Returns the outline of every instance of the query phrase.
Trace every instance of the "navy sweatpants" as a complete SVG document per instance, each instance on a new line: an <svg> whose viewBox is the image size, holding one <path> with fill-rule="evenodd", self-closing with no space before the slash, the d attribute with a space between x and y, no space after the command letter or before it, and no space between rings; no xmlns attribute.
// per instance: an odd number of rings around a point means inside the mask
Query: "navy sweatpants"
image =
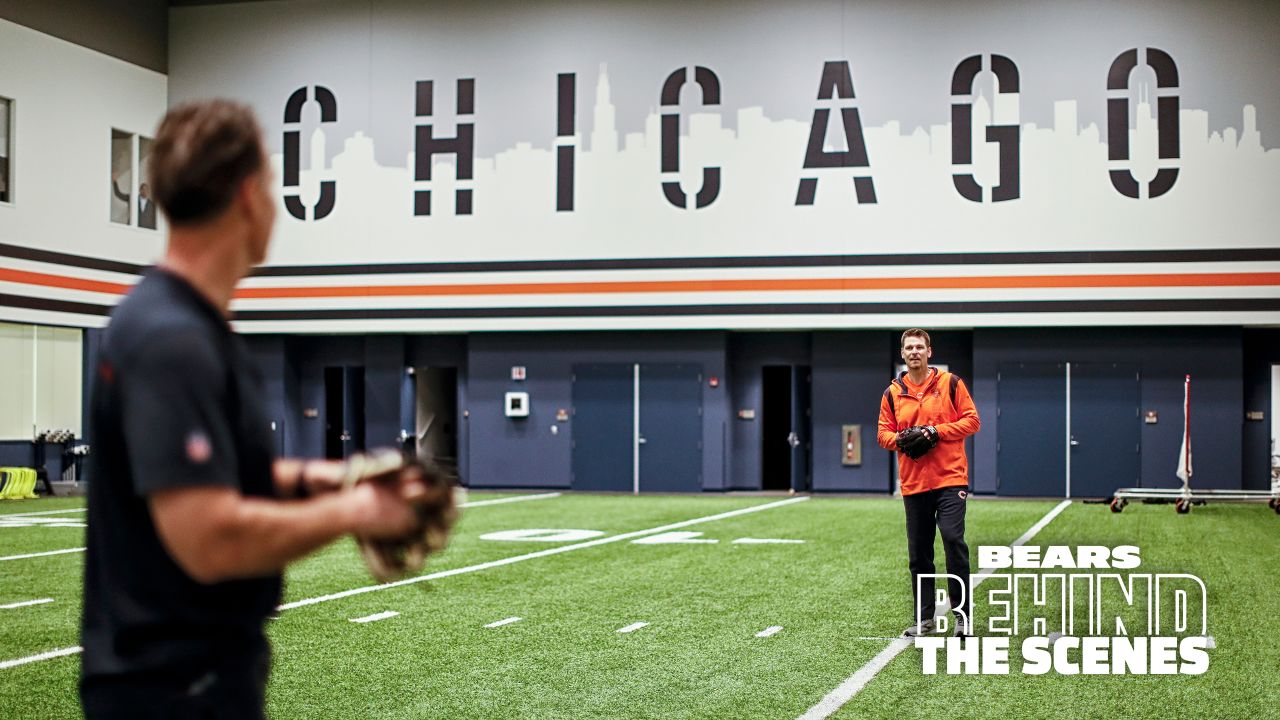
<svg viewBox="0 0 1280 720"><path fill-rule="evenodd" d="M969 551L964 538L968 487L949 487L903 496L908 540L909 561L915 605L921 619L933 618L935 611L935 583L933 578L924 578L917 583L918 576L936 572L934 560L935 531L940 531L943 542L947 572L964 580L964 590L955 579L948 580L948 596L954 604L963 594L965 610L971 617L972 599L968 591L970 571Z"/></svg>

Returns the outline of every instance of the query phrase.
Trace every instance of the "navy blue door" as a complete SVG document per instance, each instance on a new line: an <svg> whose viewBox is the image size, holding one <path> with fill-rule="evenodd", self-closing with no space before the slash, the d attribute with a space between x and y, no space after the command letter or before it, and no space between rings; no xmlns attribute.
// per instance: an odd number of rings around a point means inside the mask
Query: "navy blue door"
<svg viewBox="0 0 1280 720"><path fill-rule="evenodd" d="M1120 363L1071 363L1071 497L1100 498L1111 496L1118 487L1138 487L1140 472L1139 462L1140 424L1139 412L1140 395L1137 365Z"/></svg>
<svg viewBox="0 0 1280 720"><path fill-rule="evenodd" d="M997 459L998 491L1000 495L1041 496L1063 497L1066 491L1066 363L1005 363L999 367L997 392L998 422Z"/></svg>
<svg viewBox="0 0 1280 720"><path fill-rule="evenodd" d="M621 491L631 492L634 486L633 461L634 364L584 364L573 366L572 402L573 406L572 433L572 467L571 488L576 490Z"/></svg>
<svg viewBox="0 0 1280 720"><path fill-rule="evenodd" d="M702 490L702 407L701 366L692 364L641 364L640 369L640 490L647 492L697 492Z"/></svg>
<svg viewBox="0 0 1280 720"><path fill-rule="evenodd" d="M357 366L334 366L324 368L325 432L325 457L331 459L343 459L364 450L365 399L364 368Z"/></svg>
<svg viewBox="0 0 1280 720"><path fill-rule="evenodd" d="M343 368L343 423L346 431L343 440L343 457L347 458L356 453L365 451L365 368L348 366Z"/></svg>

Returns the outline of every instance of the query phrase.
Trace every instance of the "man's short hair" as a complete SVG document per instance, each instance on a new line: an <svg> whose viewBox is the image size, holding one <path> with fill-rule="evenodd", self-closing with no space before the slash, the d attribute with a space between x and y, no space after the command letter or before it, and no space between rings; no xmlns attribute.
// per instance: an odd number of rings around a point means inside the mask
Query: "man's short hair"
<svg viewBox="0 0 1280 720"><path fill-rule="evenodd" d="M917 337L922 338L927 348L931 346L929 334L925 330L918 328L912 328L903 332L900 343L900 347L905 346L906 339L909 337Z"/></svg>
<svg viewBox="0 0 1280 720"><path fill-rule="evenodd" d="M197 224L218 216L228 208L243 181L262 168L264 156L261 129L251 109L244 104L220 99L181 104L170 110L160 123L148 163L147 174L153 199L173 225Z"/></svg>

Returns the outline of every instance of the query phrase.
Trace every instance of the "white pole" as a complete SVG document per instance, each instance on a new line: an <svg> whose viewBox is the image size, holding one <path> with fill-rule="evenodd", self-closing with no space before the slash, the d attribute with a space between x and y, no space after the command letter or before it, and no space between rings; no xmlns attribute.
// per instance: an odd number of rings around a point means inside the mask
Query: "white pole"
<svg viewBox="0 0 1280 720"><path fill-rule="evenodd" d="M1184 494L1189 494L1190 481L1192 477L1192 465L1189 428L1189 400L1191 376L1186 374L1184 382L1184 428L1177 475L1183 482L1182 489Z"/></svg>
<svg viewBox="0 0 1280 720"><path fill-rule="evenodd" d="M137 194L141 183L138 176L139 166L138 159L139 139L137 134L131 134L130 183L129 196L130 200L129 219L128 223L137 226L140 207Z"/></svg>
<svg viewBox="0 0 1280 720"><path fill-rule="evenodd" d="M32 324L32 386L31 401L32 439L35 439L39 422L39 382L40 378L39 367L39 326Z"/></svg>

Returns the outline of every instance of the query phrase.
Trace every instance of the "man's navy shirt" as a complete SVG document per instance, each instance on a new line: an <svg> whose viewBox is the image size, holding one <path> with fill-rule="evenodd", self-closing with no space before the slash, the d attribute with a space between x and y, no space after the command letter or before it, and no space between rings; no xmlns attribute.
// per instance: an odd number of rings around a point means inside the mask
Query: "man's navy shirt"
<svg viewBox="0 0 1280 720"><path fill-rule="evenodd" d="M273 497L271 436L262 402L261 381L244 344L217 309L186 281L169 272L153 268L118 306L103 339L91 403L94 450L89 496L82 640L82 677L88 682L187 684L212 672L234 672L236 664L267 652L263 624L280 599L280 575L202 584L191 578L170 556L157 534L147 499L158 491L201 486L229 487L247 496Z"/></svg>

